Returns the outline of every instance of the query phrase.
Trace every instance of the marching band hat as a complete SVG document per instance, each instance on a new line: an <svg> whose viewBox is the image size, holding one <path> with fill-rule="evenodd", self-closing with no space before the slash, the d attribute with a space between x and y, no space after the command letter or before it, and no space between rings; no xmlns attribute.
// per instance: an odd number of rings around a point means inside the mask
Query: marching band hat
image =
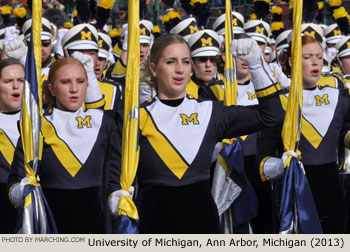
<svg viewBox="0 0 350 252"><path fill-rule="evenodd" d="M318 25L313 23L305 23L307 24L302 24L301 29L301 33L305 35L307 35L313 37L322 44L323 40L323 32L322 28Z"/></svg>
<svg viewBox="0 0 350 252"><path fill-rule="evenodd" d="M244 32L243 28L244 24L244 19L243 15L238 12L233 11L232 14L232 20L233 30L234 34L243 34ZM217 35L224 35L225 33L225 14L220 15L213 24L213 30L219 34Z"/></svg>
<svg viewBox="0 0 350 252"><path fill-rule="evenodd" d="M105 58L109 59L109 52L111 48L112 41L110 37L107 34L103 33L98 33L99 38L98 43L99 49L98 53L98 57Z"/></svg>
<svg viewBox="0 0 350 252"><path fill-rule="evenodd" d="M150 44L152 41L152 37L153 23L147 20L141 20L140 23L140 35L139 42L141 43L145 43Z"/></svg>
<svg viewBox="0 0 350 252"><path fill-rule="evenodd" d="M340 39L344 37L344 35L342 35L342 33L337 24L333 24L329 26L324 30L324 37L326 38L326 42L330 44L336 44Z"/></svg>
<svg viewBox="0 0 350 252"><path fill-rule="evenodd" d="M322 28L323 32L327 27L327 25L323 24L317 24Z"/></svg>
<svg viewBox="0 0 350 252"><path fill-rule="evenodd" d="M277 36L275 46L276 46L276 50L278 51L289 47L289 44L288 37L291 31L292 30L286 30L284 31Z"/></svg>
<svg viewBox="0 0 350 252"><path fill-rule="evenodd" d="M69 56L68 50L99 50L98 43L98 33L96 29L92 25L88 24L78 24L67 31L63 37L61 43L63 47L63 51L65 52L66 56Z"/></svg>
<svg viewBox="0 0 350 252"><path fill-rule="evenodd" d="M345 56L349 56L350 54L350 36L344 36L335 46L338 51L338 57L340 58Z"/></svg>
<svg viewBox="0 0 350 252"><path fill-rule="evenodd" d="M188 41L191 51L191 57L212 56L216 56L220 54L220 50L219 37L217 33L212 30L206 29L197 32L190 37Z"/></svg>
<svg viewBox="0 0 350 252"><path fill-rule="evenodd" d="M45 18L42 18L42 27L41 36L41 40L51 40L52 36L51 31L51 25L50 21ZM32 23L32 19L29 19L23 24L22 31L24 35L26 40L30 40Z"/></svg>
<svg viewBox="0 0 350 252"><path fill-rule="evenodd" d="M259 42L267 43L267 38L270 34L270 25L265 22L261 20L253 20L246 22L244 25L244 29L245 33L255 40Z"/></svg>
<svg viewBox="0 0 350 252"><path fill-rule="evenodd" d="M191 35L199 31L198 27L197 26L196 19L191 17L192 18L187 18L183 20L173 27L169 32L171 34L176 34L181 35L187 42Z"/></svg>

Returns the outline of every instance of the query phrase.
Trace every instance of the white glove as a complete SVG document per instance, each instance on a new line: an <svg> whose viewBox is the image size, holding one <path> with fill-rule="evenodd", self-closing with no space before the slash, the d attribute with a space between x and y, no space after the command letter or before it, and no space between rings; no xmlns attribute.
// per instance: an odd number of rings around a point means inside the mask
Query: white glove
<svg viewBox="0 0 350 252"><path fill-rule="evenodd" d="M122 46L122 50L127 51L128 43L128 31L127 30L125 31L124 40Z"/></svg>
<svg viewBox="0 0 350 252"><path fill-rule="evenodd" d="M24 44L23 40L19 39L14 39L16 40L9 41L4 47L4 52L8 57L18 59L20 60L22 64L26 61L25 60L27 53L28 50L26 45Z"/></svg>
<svg viewBox="0 0 350 252"><path fill-rule="evenodd" d="M248 66L258 63L259 65L260 54L261 56L261 51L257 43L254 39L249 38L245 38L243 39L234 39L231 44L230 51L234 56L246 62Z"/></svg>
<svg viewBox="0 0 350 252"><path fill-rule="evenodd" d="M16 205L16 206L18 209L21 205L22 199L23 201L24 188L28 181L31 181L31 179L27 177L24 177L21 181L20 183L13 187L12 191L11 189L11 194L10 194L12 202Z"/></svg>
<svg viewBox="0 0 350 252"><path fill-rule="evenodd" d="M56 45L55 52L59 55L63 57L65 56L63 50L61 42L63 37L68 30L69 29L59 29L57 32Z"/></svg>
<svg viewBox="0 0 350 252"><path fill-rule="evenodd" d="M282 160L283 159L278 158L270 157L265 162L262 168L263 176L263 181L267 180L271 181L275 180L279 178L283 175L284 171L284 164Z"/></svg>
<svg viewBox="0 0 350 252"><path fill-rule="evenodd" d="M259 47L256 41L250 38L246 38L242 39L237 39L239 40L234 39L231 44L230 51L233 55L246 62L249 68L251 75L251 79L255 89L257 91L267 88L272 85L276 82L269 67L268 67L266 63Z"/></svg>
<svg viewBox="0 0 350 252"><path fill-rule="evenodd" d="M327 52L327 57L329 64L333 61L334 57L337 55L338 51L336 48L327 48L326 54Z"/></svg>
<svg viewBox="0 0 350 252"><path fill-rule="evenodd" d="M222 49L225 43L225 37L222 35L218 35L219 39L220 47L220 49Z"/></svg>
<svg viewBox="0 0 350 252"><path fill-rule="evenodd" d="M120 197L124 196L132 198L133 196L134 191L134 187L132 185L129 189L129 191L121 190L114 191L110 197L108 202L110 211L111 211L112 215L117 216L118 214L119 203Z"/></svg>
<svg viewBox="0 0 350 252"><path fill-rule="evenodd" d="M281 84L282 89L284 89L290 86L291 82L291 81L282 71L281 67L276 63L269 63L269 66L271 70L275 75L276 80Z"/></svg>
<svg viewBox="0 0 350 252"><path fill-rule="evenodd" d="M76 59L82 63L87 73L88 81L89 84L85 98L85 103L92 103L100 100L103 98L94 70L94 62L92 57L88 55L82 53L78 51L74 51L76 52L73 52L72 57Z"/></svg>
<svg viewBox="0 0 350 252"><path fill-rule="evenodd" d="M72 55L72 57L76 59L81 62L84 66L85 70L86 70L87 74L94 72L94 65L93 58L90 56L86 54L84 54L78 51L74 51Z"/></svg>
<svg viewBox="0 0 350 252"><path fill-rule="evenodd" d="M4 44L8 44L11 41L15 39L19 36L20 31L15 28L17 27L13 26L9 26L11 27L6 27L4 33L4 38L3 40Z"/></svg>

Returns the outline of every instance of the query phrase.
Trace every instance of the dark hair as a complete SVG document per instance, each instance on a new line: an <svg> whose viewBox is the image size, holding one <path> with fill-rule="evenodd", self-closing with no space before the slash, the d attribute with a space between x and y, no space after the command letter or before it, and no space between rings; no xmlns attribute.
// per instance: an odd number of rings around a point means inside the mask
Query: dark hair
<svg viewBox="0 0 350 252"><path fill-rule="evenodd" d="M8 58L6 59L0 60L0 79L2 76L2 71L5 67L13 65L20 65L23 69L24 71L24 66L21 64L19 60L12 58Z"/></svg>
<svg viewBox="0 0 350 252"><path fill-rule="evenodd" d="M163 53L163 52L167 46L174 44L184 44L188 47L189 51L191 51L189 46L186 41L182 36L175 34L166 34L159 36L154 42L151 49L149 60L145 63L143 67L141 67L142 69L141 81L143 81L147 83L156 88L156 82L150 71L150 63L157 64L158 64L159 60Z"/></svg>
<svg viewBox="0 0 350 252"><path fill-rule="evenodd" d="M292 43L290 41L288 49L281 54L280 57L280 61L282 66L282 70L288 77L291 73L291 67L289 64L289 58L291 57ZM322 50L322 47L318 40L311 36L305 35L303 36L302 37L302 46L313 43L318 43Z"/></svg>
<svg viewBox="0 0 350 252"><path fill-rule="evenodd" d="M87 74L83 64L79 61L74 58L70 57L65 57L55 61L50 68L48 78L43 84L42 90L43 94L43 100L48 103L51 107L55 107L56 105L56 99L51 93L48 87L49 84L53 84L55 81L58 70L62 67L66 65L72 64L76 64L82 67L84 70L87 79Z"/></svg>

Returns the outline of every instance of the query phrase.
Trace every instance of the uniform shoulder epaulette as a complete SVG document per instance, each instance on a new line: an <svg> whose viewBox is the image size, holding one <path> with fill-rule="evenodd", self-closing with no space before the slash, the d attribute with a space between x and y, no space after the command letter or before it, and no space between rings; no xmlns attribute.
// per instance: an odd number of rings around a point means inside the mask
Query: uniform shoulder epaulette
<svg viewBox="0 0 350 252"><path fill-rule="evenodd" d="M191 94L187 94L187 97L190 99L195 99L195 97Z"/></svg>
<svg viewBox="0 0 350 252"><path fill-rule="evenodd" d="M152 97L142 103L140 104L140 108L143 107L149 106L150 105L154 102L155 102L156 99L154 97L152 98Z"/></svg>

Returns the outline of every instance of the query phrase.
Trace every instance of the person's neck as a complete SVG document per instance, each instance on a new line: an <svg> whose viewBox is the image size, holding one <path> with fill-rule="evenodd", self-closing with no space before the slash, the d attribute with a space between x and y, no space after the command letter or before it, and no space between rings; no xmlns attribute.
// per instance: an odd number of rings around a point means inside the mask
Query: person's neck
<svg viewBox="0 0 350 252"><path fill-rule="evenodd" d="M244 83L250 79L249 74L243 77L237 76L237 82L240 83Z"/></svg>
<svg viewBox="0 0 350 252"><path fill-rule="evenodd" d="M48 66L49 66L49 65L51 62L51 55L48 59L43 62L42 63L42 68L44 68Z"/></svg>
<svg viewBox="0 0 350 252"><path fill-rule="evenodd" d="M19 108L18 110L12 111L6 111L8 112L4 111L1 111L1 113L9 115L17 114L20 110Z"/></svg>
<svg viewBox="0 0 350 252"><path fill-rule="evenodd" d="M312 90L316 88L316 84L305 84L304 82L303 87L303 89L306 90Z"/></svg>

